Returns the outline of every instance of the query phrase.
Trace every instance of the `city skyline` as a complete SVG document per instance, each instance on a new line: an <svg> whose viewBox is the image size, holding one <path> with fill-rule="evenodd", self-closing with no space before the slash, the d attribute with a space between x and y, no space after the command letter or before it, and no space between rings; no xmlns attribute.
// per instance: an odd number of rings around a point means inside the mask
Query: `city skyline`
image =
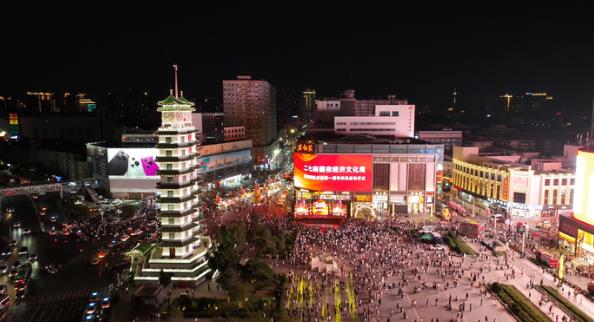
<svg viewBox="0 0 594 322"><path fill-rule="evenodd" d="M334 96L344 89L354 88L361 97L383 97L391 93L420 105L438 106L450 101L453 88L457 89L459 103L472 106L485 97L525 91L549 91L562 103L564 110L587 114L591 107L593 82L592 71L592 28L585 14L587 7L553 8L514 7L515 11L438 7L423 11L407 8L379 7L358 12L352 8L293 8L271 13L246 11L204 7L186 11L181 5L137 6L129 4L114 12L100 6L83 14L68 8L49 7L47 12L33 11L28 25L45 29L33 42L24 30L7 34L6 43L13 44L1 66L5 73L1 86L4 95L30 90L78 89L97 94L121 88L145 89L157 96L171 87L170 65L179 64L188 97L222 96L222 80L249 73L256 79L265 79L277 88L303 89L315 88L320 98ZM163 12L175 12L179 19L158 19Z"/></svg>

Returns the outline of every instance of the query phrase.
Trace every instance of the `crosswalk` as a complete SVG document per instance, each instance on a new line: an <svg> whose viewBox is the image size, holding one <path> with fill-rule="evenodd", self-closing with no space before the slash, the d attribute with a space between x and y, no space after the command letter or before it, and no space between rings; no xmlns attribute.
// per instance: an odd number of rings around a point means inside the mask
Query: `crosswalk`
<svg viewBox="0 0 594 322"><path fill-rule="evenodd" d="M108 287L94 289L76 289L50 293L42 292L29 294L25 299L24 303L21 304L13 316L8 321L49 322L58 321L63 322L76 321L80 321L82 317L84 308L92 291L98 291L104 294L108 292Z"/></svg>
<svg viewBox="0 0 594 322"><path fill-rule="evenodd" d="M47 293L29 294L25 299L25 303L29 306L47 305L56 303L86 300L91 292L95 290L99 291L101 293L107 293L107 287L99 289L77 289L51 293Z"/></svg>

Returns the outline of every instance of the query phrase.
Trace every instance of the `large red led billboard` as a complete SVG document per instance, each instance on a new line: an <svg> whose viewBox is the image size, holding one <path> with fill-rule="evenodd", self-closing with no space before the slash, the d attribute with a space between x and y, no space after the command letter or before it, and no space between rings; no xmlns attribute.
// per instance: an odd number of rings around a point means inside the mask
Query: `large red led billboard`
<svg viewBox="0 0 594 322"><path fill-rule="evenodd" d="M339 191L368 192L372 192L372 156L353 154L348 155L324 154L316 154L294 153L294 186L300 188L317 191Z"/></svg>

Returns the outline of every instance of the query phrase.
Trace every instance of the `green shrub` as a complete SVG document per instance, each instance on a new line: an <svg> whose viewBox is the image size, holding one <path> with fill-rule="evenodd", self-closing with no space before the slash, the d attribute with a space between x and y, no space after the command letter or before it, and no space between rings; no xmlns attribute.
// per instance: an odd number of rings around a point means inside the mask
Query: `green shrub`
<svg viewBox="0 0 594 322"><path fill-rule="evenodd" d="M473 255L477 255L477 253L465 242L458 236L455 233L449 232L444 236L444 239L447 245L454 251L459 254Z"/></svg>
<svg viewBox="0 0 594 322"><path fill-rule="evenodd" d="M594 322L594 319L593 319L563 296L553 287L549 286L536 286L541 292L545 292L556 300L560 304L560 308L565 312L570 315L574 316L578 321L585 322Z"/></svg>
<svg viewBox="0 0 594 322"><path fill-rule="evenodd" d="M546 315L518 290L514 287L515 286L497 283L491 283L490 289L496 294L503 304L507 306L510 311L522 322L553 322Z"/></svg>

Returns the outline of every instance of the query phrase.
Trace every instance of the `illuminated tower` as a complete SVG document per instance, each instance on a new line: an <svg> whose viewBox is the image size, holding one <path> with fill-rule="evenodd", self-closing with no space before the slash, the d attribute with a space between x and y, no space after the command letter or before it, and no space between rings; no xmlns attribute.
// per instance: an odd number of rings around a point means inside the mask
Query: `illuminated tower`
<svg viewBox="0 0 594 322"><path fill-rule="evenodd" d="M171 91L169 96L163 100L158 102L158 110L162 116L162 123L156 133L159 137L157 147L159 151L155 161L160 165L157 173L160 177L157 188L159 196L160 209L158 218L160 225L159 232L161 238L143 267L141 273L134 278L138 281L158 281L161 270L172 275L172 283L181 282L196 284L204 280L206 276L210 271L207 264L207 256L211 243L209 238L202 235L199 210L197 209L198 201L197 145L196 130L192 123L192 114L194 110L194 104L183 97L183 92L178 93L177 70L177 65L174 65L175 73L175 91ZM142 167L150 168L151 160L142 159Z"/></svg>

